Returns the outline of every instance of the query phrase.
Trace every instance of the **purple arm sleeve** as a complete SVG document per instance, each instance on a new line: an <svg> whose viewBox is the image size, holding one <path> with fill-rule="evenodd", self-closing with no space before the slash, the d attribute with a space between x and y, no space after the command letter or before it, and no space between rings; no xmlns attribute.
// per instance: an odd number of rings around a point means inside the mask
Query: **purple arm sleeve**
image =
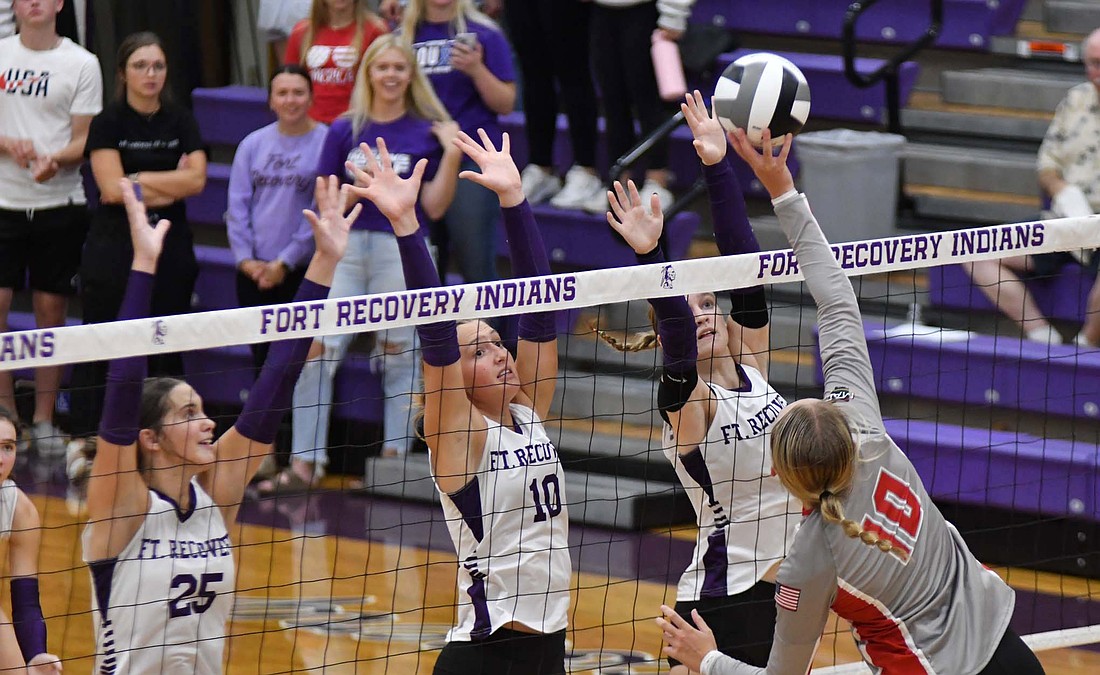
<svg viewBox="0 0 1100 675"><path fill-rule="evenodd" d="M697 357L696 325L694 316L684 296L677 295L668 297L652 298L648 300L655 312L663 352L664 369L673 373L683 373L695 369ZM652 264L666 261L664 254L659 245L647 254L638 254L637 259L640 264Z"/></svg>
<svg viewBox="0 0 1100 675"><path fill-rule="evenodd" d="M308 354L313 339L307 337L276 342L272 344L259 375L250 392L243 410L235 425L241 435L258 443L269 444L274 442L282 416L292 405L293 390ZM322 300L328 297L329 288L306 279L301 283L294 300L300 302Z"/></svg>
<svg viewBox="0 0 1100 675"><path fill-rule="evenodd" d="M114 359L109 366L102 415L99 428L99 436L110 443L120 446L126 446L136 443L139 431L142 388L147 369L147 360L145 356ZM131 270L117 320L137 319L148 316L155 276L148 273Z"/></svg>
<svg viewBox="0 0 1100 675"><path fill-rule="evenodd" d="M507 235L513 268L516 276L543 276L551 274L549 262L541 235L531 207L528 201L524 201L515 207L502 208L503 221ZM523 314L519 319L518 338L532 342L548 342L557 339L556 318L556 311Z"/></svg>
<svg viewBox="0 0 1100 675"><path fill-rule="evenodd" d="M748 217L743 194L734 174L729 157L712 166L703 165L703 173L707 184L714 224L714 235L719 250L722 255L759 252L760 248Z"/></svg>
<svg viewBox="0 0 1100 675"><path fill-rule="evenodd" d="M11 593L12 621L17 640L25 662L34 657L47 651L47 633L39 599L39 585L37 577L19 577L12 579L10 585Z"/></svg>
<svg viewBox="0 0 1100 675"><path fill-rule="evenodd" d="M409 290L436 287L441 286L435 264L429 253L423 236L417 232L410 235L397 237L406 286ZM460 357L455 321L442 321L418 326L417 331L421 344L424 363L441 368L450 365L458 361Z"/></svg>

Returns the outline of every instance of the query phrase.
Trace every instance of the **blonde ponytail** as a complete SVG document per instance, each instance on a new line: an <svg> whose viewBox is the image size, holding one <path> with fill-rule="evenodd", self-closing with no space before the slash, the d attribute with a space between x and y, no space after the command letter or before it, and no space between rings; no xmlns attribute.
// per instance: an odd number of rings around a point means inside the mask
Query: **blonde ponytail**
<svg viewBox="0 0 1100 675"><path fill-rule="evenodd" d="M637 352L656 348L659 344L657 335L653 332L635 334L625 342L621 341L615 336L599 328L595 320L591 320L588 324L590 330L594 331L599 338L616 350L622 352Z"/></svg>
<svg viewBox="0 0 1100 675"><path fill-rule="evenodd" d="M851 538L857 538L866 545L875 547L883 553L892 553L904 559L908 556L905 551L895 548L890 541L882 538L875 532L865 530L854 521L845 517L842 502L839 496L825 489L820 495L818 504L823 518L828 522L839 524L847 536Z"/></svg>

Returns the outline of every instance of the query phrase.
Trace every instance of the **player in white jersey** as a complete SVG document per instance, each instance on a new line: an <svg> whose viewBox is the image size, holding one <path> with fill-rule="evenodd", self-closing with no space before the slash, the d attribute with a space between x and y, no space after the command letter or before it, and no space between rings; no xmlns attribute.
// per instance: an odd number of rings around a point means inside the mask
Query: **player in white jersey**
<svg viewBox="0 0 1100 675"><path fill-rule="evenodd" d="M651 300L665 360L657 401L664 421L663 449L690 498L697 515L698 533L693 558L678 582L676 609L686 617L696 610L716 629L720 651L752 664L766 665L775 624L774 570L787 553L800 518L800 507L774 475L766 442L772 425L787 403L766 381L769 343L768 311L762 286L729 293L733 308L728 318L721 315L713 292ZM692 130L710 195L716 240L723 255L760 251L745 211L744 200L727 157L727 140L719 121L708 114L698 90L681 107ZM664 262L658 241L664 225L658 201L647 207L631 182L626 190L617 182L608 220L636 251L642 264ZM653 344L653 339L641 339L620 347L613 339L607 341L622 350ZM687 672L676 659L669 658L675 675Z"/></svg>
<svg viewBox="0 0 1100 675"><path fill-rule="evenodd" d="M498 335L486 322L441 322L417 327L424 363L424 435L430 450L430 464L460 563L458 620L436 662L435 673L564 674L565 630L567 626L571 573L564 478L556 449L547 436L542 421L549 410L557 375L556 327L553 312L521 316L516 359L501 343ZM549 263L530 207L524 198L519 173L510 156L507 133L499 152L481 129L482 146L463 133L455 143L480 167L482 173L464 172L460 176L494 191L499 196L515 274L522 276L549 275ZM439 287L439 279L414 211L424 159L410 178L403 181L392 169L384 141L379 139L380 166L367 151L368 172L356 170L357 182L368 187L352 189L375 204L390 221L397 236L407 288L412 289ZM519 292L528 293L537 280L517 282ZM540 286L541 296L562 291Z"/></svg>
<svg viewBox="0 0 1100 675"><path fill-rule="evenodd" d="M201 398L188 383L166 377L145 381L146 357L115 359L110 365L104 410L87 495L89 522L83 534L83 555L92 572L97 636L96 672L105 675L115 673L221 673L226 626L235 582L234 555L226 525L234 522L248 483L270 450L284 411L290 407L293 388L311 342L310 338L274 342L236 425L216 439L214 422L204 415ZM317 181L316 197L321 216L308 212L317 248L296 299L304 301L326 299L334 268L345 250L350 225L361 210L357 206L346 218L341 214L345 196L334 177ZM141 319L148 316L156 266L169 223L163 220L151 228L145 209L129 180L120 180L135 254L119 319ZM148 320L149 335L157 334L157 321Z"/></svg>
<svg viewBox="0 0 1100 675"><path fill-rule="evenodd" d="M41 534L39 515L35 506L11 478L16 458L18 440L17 419L11 411L0 405L0 541L7 541L12 614L13 622L0 610L0 672L20 672L26 663L33 667L40 666L44 669L32 671L46 673L61 672L60 660L47 652L47 632L40 605L37 573Z"/></svg>
<svg viewBox="0 0 1100 675"><path fill-rule="evenodd" d="M791 404L774 425L770 442L776 474L808 510L787 558L779 568L775 600L779 609L775 639L766 669L751 666L716 651L706 624L693 628L668 607L661 608L666 618L657 619L668 643L666 650L705 675L806 674L830 610L849 621L862 656L873 671L885 675L937 674L946 675L1038 675L1044 671L1035 656L1008 626L1014 603L1014 592L994 573L981 565L933 504L912 464L884 430L856 296L801 194L797 193L785 162L792 142L788 136L778 157L754 149L740 129L730 137L738 154L749 162L772 198L781 226L793 246L807 286L816 301L826 395L823 400L807 399ZM770 136L765 130L763 145L770 149Z"/></svg>

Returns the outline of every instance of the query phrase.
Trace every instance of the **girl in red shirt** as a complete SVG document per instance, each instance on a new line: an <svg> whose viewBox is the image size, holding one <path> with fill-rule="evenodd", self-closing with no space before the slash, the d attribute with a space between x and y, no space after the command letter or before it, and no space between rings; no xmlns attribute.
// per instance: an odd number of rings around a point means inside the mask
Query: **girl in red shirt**
<svg viewBox="0 0 1100 675"><path fill-rule="evenodd" d="M362 55L374 39L388 31L385 23L373 12L368 9L366 0L313 0L310 15L295 26L288 40L284 63L299 63L308 70L313 84L314 100L309 113L314 120L328 124L348 109L349 101Z"/></svg>

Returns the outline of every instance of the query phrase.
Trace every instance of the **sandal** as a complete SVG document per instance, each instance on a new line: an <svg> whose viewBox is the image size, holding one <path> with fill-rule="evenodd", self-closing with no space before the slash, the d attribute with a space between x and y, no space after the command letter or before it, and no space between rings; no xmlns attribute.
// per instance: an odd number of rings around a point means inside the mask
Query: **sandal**
<svg viewBox="0 0 1100 675"><path fill-rule="evenodd" d="M317 487L318 481L311 482L304 479L291 468L287 467L270 479L263 481L256 486L259 495L263 497L283 495L298 495L310 492Z"/></svg>

